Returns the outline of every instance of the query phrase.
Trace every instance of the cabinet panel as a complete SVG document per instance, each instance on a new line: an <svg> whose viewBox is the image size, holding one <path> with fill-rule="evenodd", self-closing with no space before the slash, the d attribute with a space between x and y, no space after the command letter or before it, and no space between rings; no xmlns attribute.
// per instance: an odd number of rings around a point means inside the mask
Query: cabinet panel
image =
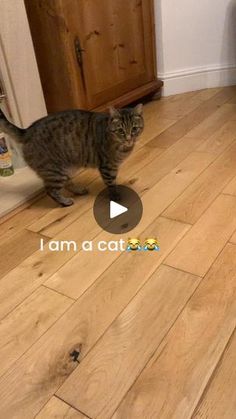
<svg viewBox="0 0 236 419"><path fill-rule="evenodd" d="M107 102L125 104L142 96L158 90L162 83L156 79L153 0L33 0L25 0L41 77L47 105L49 111L63 109L63 104L91 109L106 107Z"/></svg>
<svg viewBox="0 0 236 419"><path fill-rule="evenodd" d="M109 101L117 97L117 95L126 93L131 89L139 87L155 78L155 69L153 49L153 25L151 13L151 0L100 0L98 3L91 0L82 1L74 0L69 2L63 3L64 7L64 12L67 17L67 22L70 22L70 31L74 33L74 38L78 37L82 51L81 53L83 64L84 79L88 102L90 107L97 107L105 101Z"/></svg>

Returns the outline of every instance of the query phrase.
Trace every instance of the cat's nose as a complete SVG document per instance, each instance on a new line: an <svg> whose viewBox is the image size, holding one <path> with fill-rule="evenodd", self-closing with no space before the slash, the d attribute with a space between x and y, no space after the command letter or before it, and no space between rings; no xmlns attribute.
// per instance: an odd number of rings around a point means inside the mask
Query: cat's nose
<svg viewBox="0 0 236 419"><path fill-rule="evenodd" d="M127 137L127 140L131 140L131 135L127 135L126 139Z"/></svg>

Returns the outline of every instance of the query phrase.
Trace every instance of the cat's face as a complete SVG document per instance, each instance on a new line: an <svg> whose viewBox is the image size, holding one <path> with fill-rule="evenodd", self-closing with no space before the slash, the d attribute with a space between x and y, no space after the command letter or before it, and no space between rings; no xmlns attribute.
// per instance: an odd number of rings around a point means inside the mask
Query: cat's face
<svg viewBox="0 0 236 419"><path fill-rule="evenodd" d="M144 128L143 109L142 103L132 109L130 108L118 110L113 108L110 108L109 130L113 137L115 141L119 144L121 149L125 151L133 148L135 143L137 139L141 134Z"/></svg>

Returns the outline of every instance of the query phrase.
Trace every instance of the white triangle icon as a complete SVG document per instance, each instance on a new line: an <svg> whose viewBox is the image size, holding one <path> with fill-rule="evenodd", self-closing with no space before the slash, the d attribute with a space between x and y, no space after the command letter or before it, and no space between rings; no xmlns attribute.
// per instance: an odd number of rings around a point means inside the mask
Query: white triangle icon
<svg viewBox="0 0 236 419"><path fill-rule="evenodd" d="M125 207L113 201L110 201L110 219L112 219L128 211L128 208Z"/></svg>

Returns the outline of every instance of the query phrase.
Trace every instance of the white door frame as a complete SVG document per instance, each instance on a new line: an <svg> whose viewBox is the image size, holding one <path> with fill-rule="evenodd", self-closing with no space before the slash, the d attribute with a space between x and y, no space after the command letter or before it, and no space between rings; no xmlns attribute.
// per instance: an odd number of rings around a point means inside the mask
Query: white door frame
<svg viewBox="0 0 236 419"><path fill-rule="evenodd" d="M10 109L12 118L15 123L23 127L27 127L30 123L43 116L47 113L36 60L26 12L23 0L0 0L0 7L1 24L0 33L0 67Z"/></svg>

